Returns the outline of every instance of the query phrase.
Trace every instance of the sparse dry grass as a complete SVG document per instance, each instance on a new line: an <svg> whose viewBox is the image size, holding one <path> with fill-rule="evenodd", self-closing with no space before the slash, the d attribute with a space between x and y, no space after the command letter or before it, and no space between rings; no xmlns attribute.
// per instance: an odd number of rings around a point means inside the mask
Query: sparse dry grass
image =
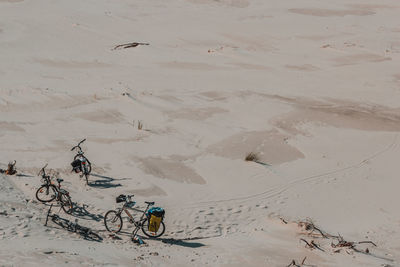
<svg viewBox="0 0 400 267"><path fill-rule="evenodd" d="M251 152L246 156L245 161L250 161L257 162L259 161L259 157L257 153Z"/></svg>

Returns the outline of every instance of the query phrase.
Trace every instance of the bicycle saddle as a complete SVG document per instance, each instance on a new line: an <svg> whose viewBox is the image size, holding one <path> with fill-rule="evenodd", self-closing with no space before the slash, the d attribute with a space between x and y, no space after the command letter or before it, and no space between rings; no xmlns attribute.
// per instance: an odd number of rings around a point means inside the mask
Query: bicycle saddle
<svg viewBox="0 0 400 267"><path fill-rule="evenodd" d="M150 205L154 205L155 203L156 202L151 202L145 201L146 204Z"/></svg>
<svg viewBox="0 0 400 267"><path fill-rule="evenodd" d="M60 183L64 181L63 179L57 178L57 182Z"/></svg>

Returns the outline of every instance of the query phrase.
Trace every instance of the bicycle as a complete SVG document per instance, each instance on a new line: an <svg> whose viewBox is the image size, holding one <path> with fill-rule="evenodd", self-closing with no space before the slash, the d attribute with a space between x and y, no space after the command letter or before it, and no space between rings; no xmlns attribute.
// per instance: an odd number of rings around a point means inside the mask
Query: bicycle
<svg viewBox="0 0 400 267"><path fill-rule="evenodd" d="M91 230L90 228L82 226L78 224L78 219L75 219L75 223L72 222L66 219L62 218L56 214L51 214L51 210L53 205L53 203L48 210L46 219L45 226L47 226L49 217L51 217L51 219L54 223L71 232L73 232L77 233L82 236L87 240L95 241L100 242L104 239L96 233Z"/></svg>
<svg viewBox="0 0 400 267"><path fill-rule="evenodd" d="M84 139L78 143L79 144L75 146L70 150L72 151L76 149L77 149L77 153L74 157L74 161L71 164L73 168L72 171L74 171L77 173L83 173L79 176L81 177L85 176L86 180L86 184L88 185L88 178L92 170L90 161L84 156L84 152L80 146L86 139Z"/></svg>
<svg viewBox="0 0 400 267"><path fill-rule="evenodd" d="M58 186L54 185L52 181L50 176L46 174L45 168L49 165L47 163L41 170L38 174L38 177L41 173L43 185L36 191L36 197L40 202L45 203L50 202L56 199L62 208L67 214L71 213L73 209L73 205L68 191L61 189L61 184L64 180L57 177Z"/></svg>
<svg viewBox="0 0 400 267"><path fill-rule="evenodd" d="M165 224L161 221L158 229L154 232L149 230L150 214L148 213L149 207L154 205L154 202L150 202L144 201L147 205L145 211L134 208L136 202L130 199L135 195L121 195L116 199L116 203L125 202L122 207L115 210L111 210L106 213L104 217L104 222L106 229L110 232L117 233L121 231L123 225L123 221L121 215L123 211L128 215L130 223L134 224L135 228L132 233L135 237L140 228L144 234L149 237L154 238L160 237L164 234L165 230ZM137 211L143 213L137 222L129 212L128 208L132 210Z"/></svg>

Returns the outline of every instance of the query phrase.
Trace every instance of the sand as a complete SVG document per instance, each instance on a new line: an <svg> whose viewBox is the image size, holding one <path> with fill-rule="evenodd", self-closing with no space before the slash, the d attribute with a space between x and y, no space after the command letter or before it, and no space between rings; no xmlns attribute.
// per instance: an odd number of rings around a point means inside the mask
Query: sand
<svg viewBox="0 0 400 267"><path fill-rule="evenodd" d="M16 160L19 177L0 175L0 266L107 265L130 266L287 266L294 259L298 265L306 257L305 266L400 266L400 228L398 167L400 120L400 26L398 18L400 5L396 0L374 1L349 0L325 1L198 0L160 1L98 1L0 0L0 168L5 168L9 161ZM141 208L146 200L166 209L166 233L158 240L143 239L147 245L139 246L130 240L131 227L127 223L118 239L110 237L102 223L105 212L116 207L115 196L131 193ZM48 206L35 201L35 193L41 184L37 173L47 162L50 169L65 180L63 187L68 190L80 213L69 216L55 208L59 215L92 228L103 237L103 243L91 242L52 224L44 226ZM377 246L363 244L357 245L361 253L345 247L338 251L330 245L335 240L305 233L296 223L309 219L330 235L340 235L347 241L373 241ZM83 149L94 166L88 187L77 174L71 173L72 147L86 137ZM115 46L131 42L150 43L130 48L113 50ZM318 243L324 251L307 248L301 238ZM251 152L258 153L258 163L243 160Z"/></svg>

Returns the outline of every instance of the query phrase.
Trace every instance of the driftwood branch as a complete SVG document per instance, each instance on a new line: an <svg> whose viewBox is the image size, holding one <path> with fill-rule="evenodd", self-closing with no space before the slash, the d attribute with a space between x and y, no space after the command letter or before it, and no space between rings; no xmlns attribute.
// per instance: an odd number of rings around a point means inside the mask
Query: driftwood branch
<svg viewBox="0 0 400 267"><path fill-rule="evenodd" d="M310 244L307 240L306 240L302 238L300 240L306 243L306 246L311 249L314 249L315 248L324 252L325 252L319 245L314 242L314 240L311 240Z"/></svg>
<svg viewBox="0 0 400 267"><path fill-rule="evenodd" d="M307 257L304 257L300 264L297 264L295 260L293 258L289 265L285 266L287 267L291 267L292 266L296 267L307 266L314 266L312 265L305 265L305 262Z"/></svg>
<svg viewBox="0 0 400 267"><path fill-rule="evenodd" d="M324 233L322 230L315 226L313 222L311 221L302 221L297 224L301 227L304 227L305 230L310 232L308 233L311 234L315 231L319 232L322 237L327 238L328 238L328 234ZM329 236L331 236L330 234Z"/></svg>
<svg viewBox="0 0 400 267"><path fill-rule="evenodd" d="M289 265L286 266L289 267L294 266L297 267L301 267L301 265L299 265L295 262L294 258Z"/></svg>
<svg viewBox="0 0 400 267"><path fill-rule="evenodd" d="M378 246L373 242L371 241L365 241L353 242L344 240L342 236L341 238L340 234L337 238L338 239L338 243L337 244L331 243L331 246L334 248L347 248L353 250L354 252L366 254L370 254L370 252L368 248L364 249L366 250L361 250L356 247L357 244L371 244L376 247ZM350 254L351 253L347 250L346 249L346 253Z"/></svg>
<svg viewBox="0 0 400 267"><path fill-rule="evenodd" d="M136 47L140 45L149 45L149 43L132 42L130 43L123 44L117 45L111 50L124 49L129 48Z"/></svg>
<svg viewBox="0 0 400 267"><path fill-rule="evenodd" d="M284 224L288 224L288 223L284 218L280 217L280 219Z"/></svg>
<svg viewBox="0 0 400 267"><path fill-rule="evenodd" d="M340 234L336 235L330 234L315 226L316 225L309 219L303 221L298 221L297 224L303 230L301 234L315 239L322 238L328 239L331 241L332 253L340 253L343 251L350 255L352 255L356 252L390 261L394 261L392 259L384 258L376 255L372 252L370 252L371 247L367 247L363 248L360 247L361 244L370 244L376 247L378 246L374 242L369 240L359 241L348 241L343 238ZM300 238L300 242L304 242L306 248L313 250L313 249L317 249L326 252L323 247L319 244L317 244L314 240L308 241L304 238ZM304 263L306 259L305 257L301 263L301 264L293 260L289 266L312 266ZM290 223L282 218L279 218L284 224Z"/></svg>
<svg viewBox="0 0 400 267"><path fill-rule="evenodd" d="M375 246L376 248L377 246L374 242L370 241L361 241L359 242L358 243L358 244L369 243Z"/></svg>

